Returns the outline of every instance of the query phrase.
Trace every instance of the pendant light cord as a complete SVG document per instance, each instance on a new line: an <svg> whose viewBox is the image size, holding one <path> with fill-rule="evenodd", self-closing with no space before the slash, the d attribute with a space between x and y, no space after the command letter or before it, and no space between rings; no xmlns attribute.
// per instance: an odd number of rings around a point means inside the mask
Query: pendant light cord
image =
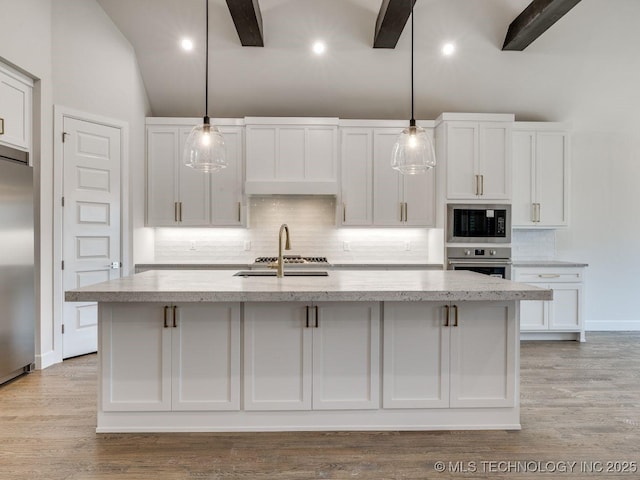
<svg viewBox="0 0 640 480"><path fill-rule="evenodd" d="M414 108L414 17L413 12L414 0L409 0L411 5L411 118L410 125L415 127Z"/></svg>
<svg viewBox="0 0 640 480"><path fill-rule="evenodd" d="M209 44L209 0L205 0L206 6L206 29L205 52L206 57L205 62L205 118L208 119L208 93L209 61L209 56L208 52Z"/></svg>

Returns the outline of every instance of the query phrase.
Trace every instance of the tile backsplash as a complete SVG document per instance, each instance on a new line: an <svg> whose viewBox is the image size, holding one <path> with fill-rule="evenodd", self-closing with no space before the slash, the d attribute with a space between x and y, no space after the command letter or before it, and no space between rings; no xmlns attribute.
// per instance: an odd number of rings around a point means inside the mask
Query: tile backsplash
<svg viewBox="0 0 640 480"><path fill-rule="evenodd" d="M441 229L412 228L337 228L336 223L336 198L332 196L299 195L288 196L249 196L248 210L249 228L156 228L155 233L155 262L162 263L251 263L257 256L275 256L278 250L277 242L279 228L282 223L288 224L291 236L291 254L326 256L333 263L442 263L443 248L442 243L443 233Z"/></svg>
<svg viewBox="0 0 640 480"><path fill-rule="evenodd" d="M516 260L554 260L556 256L555 234L555 230L549 230L545 229L541 230L529 229L514 229L512 233L512 257Z"/></svg>

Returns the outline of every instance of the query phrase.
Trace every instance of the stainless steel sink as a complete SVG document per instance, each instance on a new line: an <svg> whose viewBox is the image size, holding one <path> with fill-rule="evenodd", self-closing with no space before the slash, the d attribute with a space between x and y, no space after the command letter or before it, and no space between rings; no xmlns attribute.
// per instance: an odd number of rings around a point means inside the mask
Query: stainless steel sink
<svg viewBox="0 0 640 480"><path fill-rule="evenodd" d="M236 272L233 276L254 277L276 277L277 273L275 270L248 270ZM319 270L284 270L284 277L295 276L328 276L328 272Z"/></svg>

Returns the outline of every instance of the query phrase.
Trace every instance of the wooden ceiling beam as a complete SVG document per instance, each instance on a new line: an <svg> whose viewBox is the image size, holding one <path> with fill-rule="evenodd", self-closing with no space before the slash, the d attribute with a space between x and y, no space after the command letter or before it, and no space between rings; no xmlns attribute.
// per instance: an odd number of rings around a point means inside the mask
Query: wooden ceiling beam
<svg viewBox="0 0 640 480"><path fill-rule="evenodd" d="M577 4L582 0L533 0L509 26L502 50L522 51L561 18Z"/></svg>
<svg viewBox="0 0 640 480"><path fill-rule="evenodd" d="M253 46L264 47L262 27L262 19L260 9L258 4L258 0L226 0L230 12L242 45L245 46Z"/></svg>
<svg viewBox="0 0 640 480"><path fill-rule="evenodd" d="M411 1L415 4L416 0L387 0L383 0L376 22L375 32L373 48L389 48L393 49L396 45L411 13Z"/></svg>

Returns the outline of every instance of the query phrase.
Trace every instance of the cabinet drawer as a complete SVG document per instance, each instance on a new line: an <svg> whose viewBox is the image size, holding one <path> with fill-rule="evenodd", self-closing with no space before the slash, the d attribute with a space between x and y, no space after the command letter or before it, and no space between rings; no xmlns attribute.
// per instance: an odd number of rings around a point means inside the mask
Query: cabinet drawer
<svg viewBox="0 0 640 480"><path fill-rule="evenodd" d="M583 274L581 269L557 269L516 269L514 281L528 283L548 283L571 282L581 282Z"/></svg>

